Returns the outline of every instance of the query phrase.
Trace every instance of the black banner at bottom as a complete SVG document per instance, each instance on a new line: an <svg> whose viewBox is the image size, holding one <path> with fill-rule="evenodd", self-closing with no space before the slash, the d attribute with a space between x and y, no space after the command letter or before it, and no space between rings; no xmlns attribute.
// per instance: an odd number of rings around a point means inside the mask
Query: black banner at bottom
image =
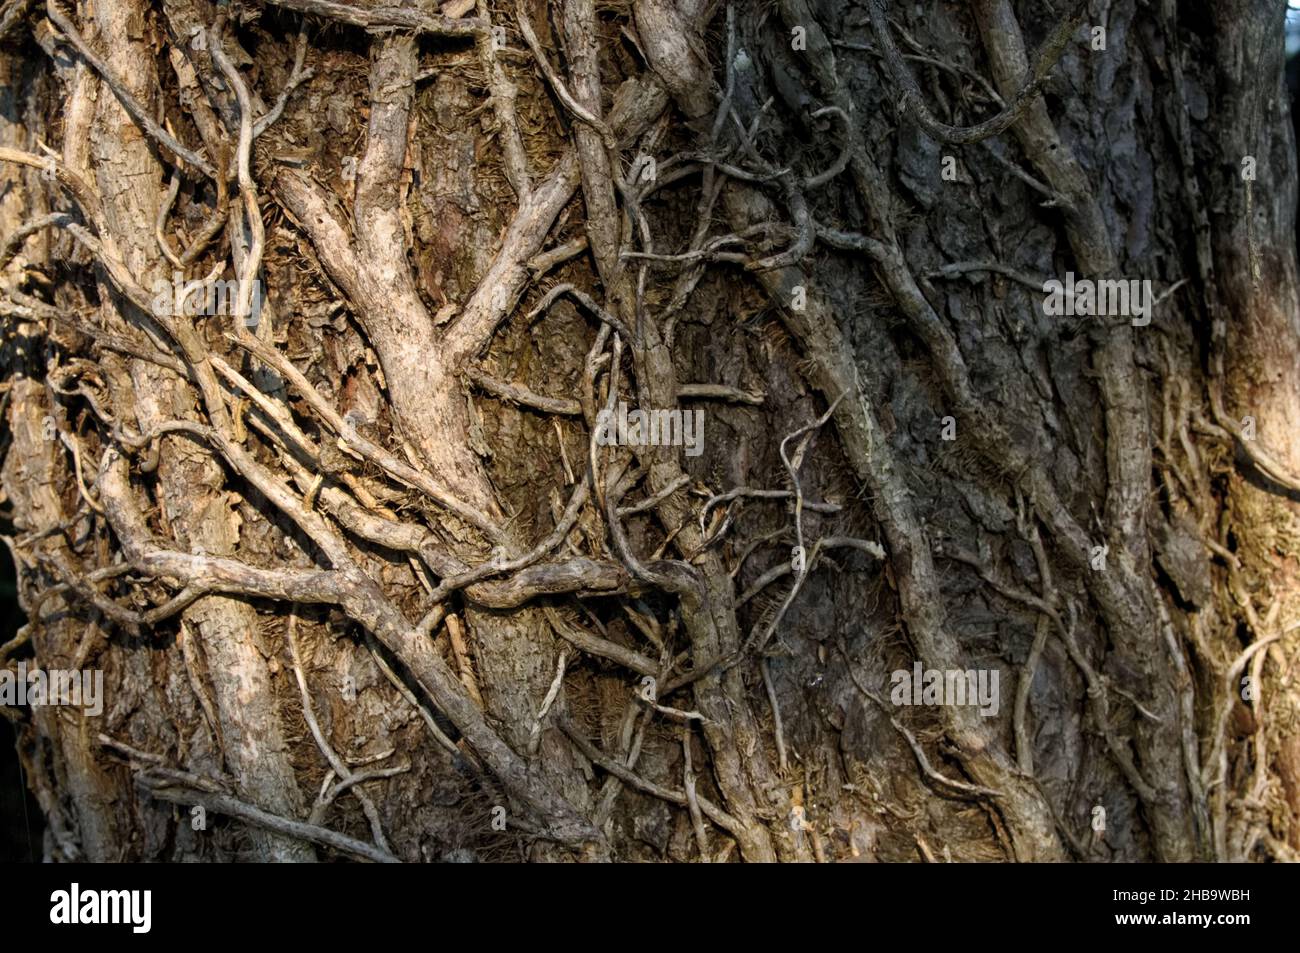
<svg viewBox="0 0 1300 953"><path fill-rule="evenodd" d="M613 871L576 866L545 872L529 866L446 865L417 872L361 865L235 866L41 865L9 868L5 893L20 942L28 932L73 940L108 939L121 943L219 938L254 931L259 943L276 939L339 941L375 937L377 929L452 930L459 937L476 923L498 943L512 929L535 938L538 931L562 927L611 931L609 937L680 915L695 936L709 921L717 924L729 944L749 932L762 936L784 924L801 933L813 924L847 930L867 943L895 929L924 935L957 929L997 936L1010 929L1024 942L1131 935L1183 944L1197 936L1216 944L1231 943L1260 928L1277 930L1285 921L1282 906L1296 897L1296 882L1278 865L857 865L833 877L826 871L732 871L738 880L716 880L698 868L658 872L644 865Z"/></svg>

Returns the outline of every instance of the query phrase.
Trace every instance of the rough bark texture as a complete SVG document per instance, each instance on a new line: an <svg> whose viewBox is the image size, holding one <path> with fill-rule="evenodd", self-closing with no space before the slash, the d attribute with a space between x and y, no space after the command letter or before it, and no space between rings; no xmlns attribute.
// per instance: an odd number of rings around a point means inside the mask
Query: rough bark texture
<svg viewBox="0 0 1300 953"><path fill-rule="evenodd" d="M1262 860L1300 857L1300 694L1300 309L1295 242L1296 160L1283 73L1282 4L1225 0L1206 12L1169 0L1047 5L1009 0L923 5L857 0L408 3L7 0L0 22L0 270L3 535L16 563L25 624L0 653L4 665L104 672L105 709L6 705L53 860ZM1150 314L1050 314L1044 281L1148 281ZM598 440L621 408L703 413L703 449ZM895 672L997 673L996 713L953 697L902 706ZM229 292L177 311L172 287L207 280Z"/></svg>

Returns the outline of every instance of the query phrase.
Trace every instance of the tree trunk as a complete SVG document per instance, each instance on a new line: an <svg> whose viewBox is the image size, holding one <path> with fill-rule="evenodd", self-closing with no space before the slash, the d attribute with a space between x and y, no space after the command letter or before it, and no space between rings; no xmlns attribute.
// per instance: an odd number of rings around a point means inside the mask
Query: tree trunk
<svg viewBox="0 0 1300 953"><path fill-rule="evenodd" d="M0 652L11 686L22 671L103 673L103 708L2 697L53 860L1173 861L1295 859L1300 851L1300 700L1289 677L1300 643L1300 317L1295 246L1296 161L1283 73L1283 4L1237 0L1192 13L1174 2L1045 5L994 0L959 5L661 0L368 5L307 0L215 5L206 0L6 0L0 30L5 109L0 115L3 521L26 623Z"/></svg>

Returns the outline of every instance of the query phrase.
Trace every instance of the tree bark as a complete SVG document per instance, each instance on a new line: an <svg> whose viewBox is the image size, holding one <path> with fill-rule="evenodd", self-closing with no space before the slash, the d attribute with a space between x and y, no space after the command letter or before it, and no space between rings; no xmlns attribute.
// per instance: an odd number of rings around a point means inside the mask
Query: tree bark
<svg viewBox="0 0 1300 953"><path fill-rule="evenodd" d="M1119 0L1096 13L999 0L924 9L877 0L712 4L697 0L403 3L9 0L0 19L0 269L3 537L14 557L25 624L0 653L8 669L103 673L104 707L5 704L45 827L47 860L1103 861L1295 860L1300 849L1300 700L1289 677L1300 641L1300 322L1295 232L1296 175L1279 4L1234 0L1204 12ZM639 416L677 423L661 442L626 427Z"/></svg>

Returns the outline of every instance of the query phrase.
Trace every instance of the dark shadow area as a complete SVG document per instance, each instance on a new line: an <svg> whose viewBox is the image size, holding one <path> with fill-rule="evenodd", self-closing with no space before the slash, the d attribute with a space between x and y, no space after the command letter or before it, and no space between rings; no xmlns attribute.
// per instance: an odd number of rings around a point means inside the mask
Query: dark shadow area
<svg viewBox="0 0 1300 953"><path fill-rule="evenodd" d="M1291 118L1294 139L1300 151L1300 0L1288 0L1288 8L1286 20L1286 59L1285 77L1290 99ZM1297 215L1297 241L1300 246L1300 214ZM1297 191L1298 212L1300 213L1300 191Z"/></svg>

